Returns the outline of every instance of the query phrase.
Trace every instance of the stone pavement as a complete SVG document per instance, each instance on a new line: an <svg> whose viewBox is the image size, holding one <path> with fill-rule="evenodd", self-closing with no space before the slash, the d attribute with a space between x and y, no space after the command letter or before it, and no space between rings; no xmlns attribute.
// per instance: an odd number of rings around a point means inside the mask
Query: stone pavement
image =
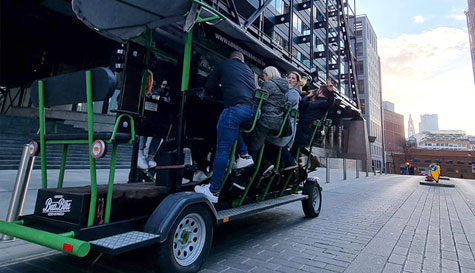
<svg viewBox="0 0 475 273"><path fill-rule="evenodd" d="M215 232L214 240L210 255L201 272L205 273L212 272L363 272L452 272L475 273L475 180L452 179L457 188L444 188L419 185L421 177L411 176L383 175L364 177L343 181L338 173L332 174L332 183L323 183L323 207L320 216L314 219L304 219L300 203L294 203L219 226ZM13 242L0 243L0 272L153 272L154 268L142 260L148 249L114 257L103 257L93 265L90 260L71 257L17 240ZM319 175L324 177L324 170L318 170Z"/></svg>

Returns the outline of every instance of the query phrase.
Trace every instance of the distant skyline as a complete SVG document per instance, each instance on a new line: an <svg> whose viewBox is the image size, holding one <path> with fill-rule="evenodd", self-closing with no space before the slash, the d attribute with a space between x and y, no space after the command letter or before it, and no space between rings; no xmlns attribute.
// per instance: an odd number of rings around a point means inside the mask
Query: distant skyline
<svg viewBox="0 0 475 273"><path fill-rule="evenodd" d="M467 8L467 0L408 1L410 0L394 1L361 0L356 2L356 13L367 15L378 37L378 51L381 58L383 100L393 102L397 112L405 116L405 126L411 113L415 124L419 123L421 114L438 113L440 130L464 130L467 134L475 135L475 90L466 20L464 12Z"/></svg>

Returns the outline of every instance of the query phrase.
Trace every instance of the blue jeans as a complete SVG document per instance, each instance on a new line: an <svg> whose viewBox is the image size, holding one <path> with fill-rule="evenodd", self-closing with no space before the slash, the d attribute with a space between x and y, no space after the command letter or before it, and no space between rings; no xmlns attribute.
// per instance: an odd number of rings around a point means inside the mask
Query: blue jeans
<svg viewBox="0 0 475 273"><path fill-rule="evenodd" d="M238 139L239 153L243 154L247 153L247 148L239 132L240 126L241 124L250 122L253 120L256 111L249 106L238 105L227 108L224 109L220 116L217 126L217 142L216 153L213 164L213 175L210 182L210 192L218 192L220 189L228 163L233 144L236 139Z"/></svg>
<svg viewBox="0 0 475 273"><path fill-rule="evenodd" d="M159 144L160 144L161 138L154 137L153 136L149 146L148 154L151 156L155 155ZM144 150L146 146L147 138L146 136L140 136L139 143L139 150Z"/></svg>

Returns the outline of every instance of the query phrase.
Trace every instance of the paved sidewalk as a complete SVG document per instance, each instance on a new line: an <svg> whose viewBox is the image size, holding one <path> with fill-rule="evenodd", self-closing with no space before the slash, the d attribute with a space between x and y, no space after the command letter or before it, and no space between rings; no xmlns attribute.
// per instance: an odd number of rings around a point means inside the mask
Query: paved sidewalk
<svg viewBox="0 0 475 273"><path fill-rule="evenodd" d="M313 220L304 218L300 203L294 203L219 226L216 231L210 255L201 272L258 272L363 272L452 272L475 273L475 180L452 179L457 188L444 188L418 185L423 178L414 176L381 175L365 177L363 173L359 179L342 180L342 175L334 170L331 183L323 183L323 206L321 215ZM0 272L98 272L154 272L154 268L143 262L143 252L138 252L112 257L103 257L92 267L91 261L71 257L17 240L9 243L0 243ZM324 177L324 168L316 173Z"/></svg>

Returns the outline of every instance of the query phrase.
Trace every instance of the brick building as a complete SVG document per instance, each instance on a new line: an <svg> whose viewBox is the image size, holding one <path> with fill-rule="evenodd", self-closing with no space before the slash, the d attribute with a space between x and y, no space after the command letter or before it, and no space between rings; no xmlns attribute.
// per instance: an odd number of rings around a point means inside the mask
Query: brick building
<svg viewBox="0 0 475 273"><path fill-rule="evenodd" d="M387 109L385 107L383 115L384 123L384 148L386 156L386 170L390 173L392 173L394 168L393 165L393 154L399 154L404 153L405 138L404 123L404 116ZM399 170L397 167L395 171ZM392 109L394 110L394 106Z"/></svg>
<svg viewBox="0 0 475 273"><path fill-rule="evenodd" d="M422 173L428 171L428 166L432 163L440 164L441 170L441 175L444 176L462 178L475 179L475 169L472 170L473 166L475 163L475 151L455 151L431 150L412 148L407 148L405 152L401 154L393 154L394 163L393 168L393 173L397 174L401 174L401 168L405 168L405 163L408 162L415 168L415 173Z"/></svg>

